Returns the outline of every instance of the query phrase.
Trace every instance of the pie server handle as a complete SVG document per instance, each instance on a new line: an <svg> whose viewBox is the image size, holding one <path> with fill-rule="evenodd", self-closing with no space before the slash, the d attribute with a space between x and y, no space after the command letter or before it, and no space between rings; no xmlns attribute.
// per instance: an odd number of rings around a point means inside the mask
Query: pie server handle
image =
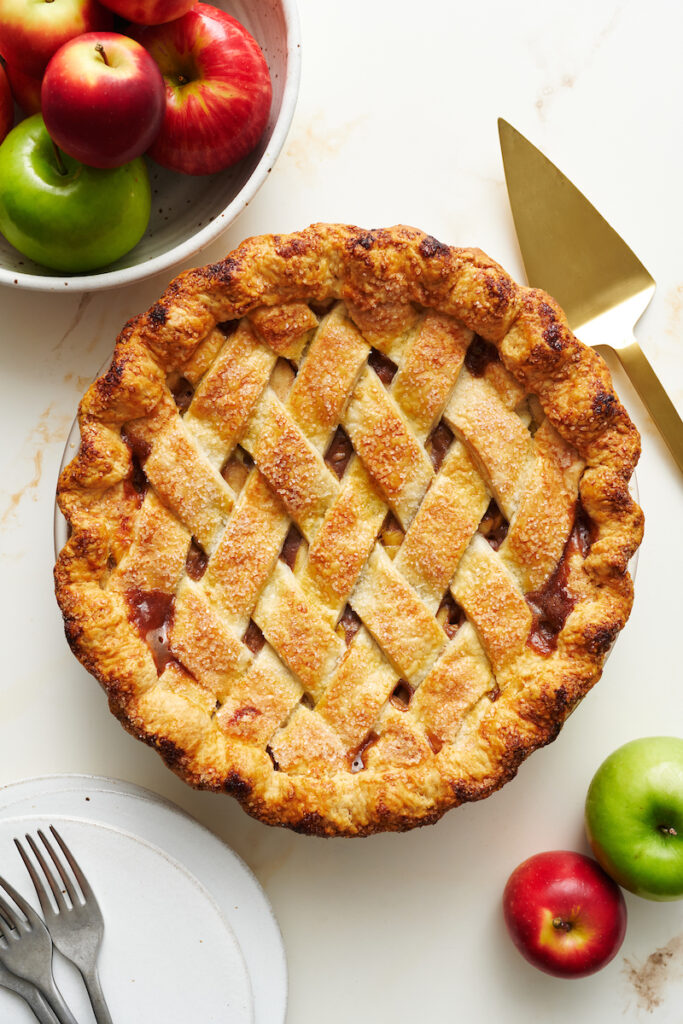
<svg viewBox="0 0 683 1024"><path fill-rule="evenodd" d="M683 472L683 422L677 411L637 341L633 338L626 346L613 349L662 435L680 471Z"/></svg>

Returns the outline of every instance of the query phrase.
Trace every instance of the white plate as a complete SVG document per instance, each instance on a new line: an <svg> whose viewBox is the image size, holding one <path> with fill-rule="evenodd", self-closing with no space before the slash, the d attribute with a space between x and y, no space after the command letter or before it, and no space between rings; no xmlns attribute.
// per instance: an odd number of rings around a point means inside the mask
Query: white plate
<svg viewBox="0 0 683 1024"><path fill-rule="evenodd" d="M92 776L63 775L24 781L0 789L0 872L36 906L35 893L12 842L14 836L55 824L71 847L96 892L105 917L106 930L100 965L103 986L115 1021L175 1024L279 1024L284 1020L287 994L286 966L280 932L265 894L245 864L214 835L170 803L135 785ZM94 1021L82 984L74 968L56 954L54 975L81 1024ZM23 1024L34 1019L23 1002L0 988L0 1021L4 1024Z"/></svg>

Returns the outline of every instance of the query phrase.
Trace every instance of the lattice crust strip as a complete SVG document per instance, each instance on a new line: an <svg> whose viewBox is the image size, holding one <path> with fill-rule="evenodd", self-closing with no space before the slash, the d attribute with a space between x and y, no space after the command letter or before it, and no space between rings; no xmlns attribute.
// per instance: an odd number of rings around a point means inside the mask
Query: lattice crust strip
<svg viewBox="0 0 683 1024"><path fill-rule="evenodd" d="M296 237L255 239L224 264L187 275L149 314L123 331L110 373L94 385L81 406L83 447L60 481L60 502L74 532L56 568L57 591L73 648L107 688L115 712L192 784L229 790L262 819L320 833L360 834L432 821L454 803L483 796L507 780L527 753L549 739L597 676L608 646L627 617L632 595L625 565L640 537L641 517L625 486L637 453L637 435L614 395L604 365L572 337L552 300L514 285L497 266L475 251L449 249L410 229L363 234L356 229L320 226Z"/></svg>

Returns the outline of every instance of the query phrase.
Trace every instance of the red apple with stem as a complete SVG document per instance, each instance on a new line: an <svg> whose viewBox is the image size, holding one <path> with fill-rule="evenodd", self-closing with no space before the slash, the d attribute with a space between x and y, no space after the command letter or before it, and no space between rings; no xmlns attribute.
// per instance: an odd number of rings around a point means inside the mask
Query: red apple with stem
<svg viewBox="0 0 683 1024"><path fill-rule="evenodd" d="M73 37L89 31L110 30L113 25L113 14L94 0L0 0L0 51L7 62L19 68L27 75L40 76L51 57L61 45Z"/></svg>
<svg viewBox="0 0 683 1024"><path fill-rule="evenodd" d="M14 117L14 107L12 95L8 78L2 64L0 64L0 143L12 128Z"/></svg>
<svg viewBox="0 0 683 1024"><path fill-rule="evenodd" d="M40 95L42 79L26 74L21 67L6 62L5 68L14 99L24 113L29 116L40 111L41 107Z"/></svg>
<svg viewBox="0 0 683 1024"><path fill-rule="evenodd" d="M41 91L42 111L47 131L57 145L76 160L95 168L111 168L127 163L143 153L155 139L162 122L165 103L165 88L158 66L145 49L133 39L116 33L86 33L66 43L52 57L45 72Z"/></svg>
<svg viewBox="0 0 683 1024"><path fill-rule="evenodd" d="M527 960L542 971L558 977L575 978L587 976L599 970L613 959L622 944L626 927L626 907L621 889L592 858L570 851L549 851L532 856L517 867L508 880L503 895L504 918L513 942Z"/></svg>
<svg viewBox="0 0 683 1024"><path fill-rule="evenodd" d="M255 147L266 126L272 98L272 89L267 64L258 44L240 23L220 10L203 3L198 3L182 17L163 25L137 29L133 34L157 61L166 82L166 109L161 130L149 152L151 157L165 167L189 174L211 174L235 164Z"/></svg>
<svg viewBox="0 0 683 1024"><path fill-rule="evenodd" d="M112 11L132 22L148 25L155 25L164 23L182 16L194 6L196 0L101 0L102 3Z"/></svg>

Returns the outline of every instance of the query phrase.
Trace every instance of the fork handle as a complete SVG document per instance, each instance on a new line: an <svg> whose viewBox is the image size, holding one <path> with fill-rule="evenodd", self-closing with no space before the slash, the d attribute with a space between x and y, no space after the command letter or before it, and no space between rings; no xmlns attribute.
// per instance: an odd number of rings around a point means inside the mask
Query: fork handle
<svg viewBox="0 0 683 1024"><path fill-rule="evenodd" d="M101 986L96 966L94 964L91 968L81 971L82 975L90 1000L93 1009L97 1024L113 1024L105 999Z"/></svg>
<svg viewBox="0 0 683 1024"><path fill-rule="evenodd" d="M57 1019L47 1003L44 997L33 984L29 983L23 979L8 976L4 978L0 984L5 988L18 994L27 1004L40 1024L55 1024Z"/></svg>
<svg viewBox="0 0 683 1024"><path fill-rule="evenodd" d="M634 338L628 346L615 350L619 359L662 435L679 469L683 473L683 422L676 409L638 343Z"/></svg>
<svg viewBox="0 0 683 1024"><path fill-rule="evenodd" d="M48 984L40 989L54 1014L60 1024L78 1024L53 981L53 984Z"/></svg>
<svg viewBox="0 0 683 1024"><path fill-rule="evenodd" d="M25 993L24 997L31 1009L39 1024L54 1024L57 1019L44 998L36 989L32 993Z"/></svg>

